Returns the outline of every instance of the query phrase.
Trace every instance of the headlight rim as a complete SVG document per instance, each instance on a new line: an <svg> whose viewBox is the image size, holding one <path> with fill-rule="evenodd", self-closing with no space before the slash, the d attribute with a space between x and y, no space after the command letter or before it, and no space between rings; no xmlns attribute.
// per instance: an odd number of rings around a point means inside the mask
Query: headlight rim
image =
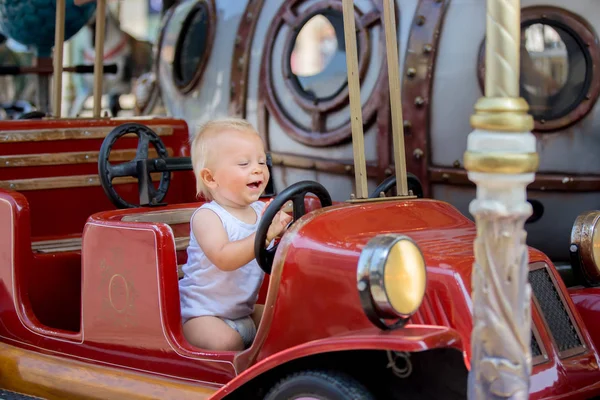
<svg viewBox="0 0 600 400"><path fill-rule="evenodd" d="M425 296L427 281L427 272L423 254L415 241L407 235L390 233L378 235L372 238L363 249L359 258L357 270L357 286L362 307L369 320L377 327L384 330L391 330L403 327L420 307ZM423 293L418 304L410 314L402 313L393 308L384 282L385 270L385 264L394 246L401 241L408 241L414 245L423 261L423 268L425 283ZM385 319L397 319L395 323L389 324Z"/></svg>
<svg viewBox="0 0 600 400"><path fill-rule="evenodd" d="M572 255L572 261L575 261L586 283L591 286L596 286L600 284L600 258L596 257L594 253L594 236L600 227L600 210L593 210L584 212L578 215L573 225L570 240L570 251Z"/></svg>

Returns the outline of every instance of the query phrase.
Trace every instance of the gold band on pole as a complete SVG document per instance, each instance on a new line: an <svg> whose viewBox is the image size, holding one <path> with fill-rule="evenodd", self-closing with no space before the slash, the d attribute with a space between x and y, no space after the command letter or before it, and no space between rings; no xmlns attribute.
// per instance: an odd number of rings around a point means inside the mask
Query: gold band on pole
<svg viewBox="0 0 600 400"><path fill-rule="evenodd" d="M406 169L406 163L404 139L402 108L400 89L399 67L396 35L395 10L394 0L384 0L384 18L389 84L390 90L391 113L393 136L393 148L396 178L397 191L399 196L408 196L408 187Z"/></svg>
<svg viewBox="0 0 600 400"><path fill-rule="evenodd" d="M366 167L366 163L364 153L364 141L362 111L360 96L360 89L356 35L355 20L353 0L343 0L343 14L348 81L350 104L350 112L352 132L352 138L355 170L356 192L356 198L360 199L368 197L368 193Z"/></svg>
<svg viewBox="0 0 600 400"><path fill-rule="evenodd" d="M93 114L93 118L99 118L101 114L101 106L103 83L104 45L105 33L106 11L106 0L97 0L96 19L95 55L94 70L94 80L93 93L94 97Z"/></svg>
<svg viewBox="0 0 600 400"><path fill-rule="evenodd" d="M54 62L53 91L54 99L53 97L54 116L57 118L61 118L62 94L62 83L63 61L64 36L65 26L65 15L66 7L65 0L57 0L56 7L55 35L54 56Z"/></svg>

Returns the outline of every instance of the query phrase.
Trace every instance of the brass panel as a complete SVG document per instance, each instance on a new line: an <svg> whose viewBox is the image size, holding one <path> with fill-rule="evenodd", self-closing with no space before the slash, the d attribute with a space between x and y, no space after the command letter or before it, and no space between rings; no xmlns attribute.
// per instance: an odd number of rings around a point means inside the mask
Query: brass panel
<svg viewBox="0 0 600 400"><path fill-rule="evenodd" d="M77 128L72 128L45 130L22 130L6 131L0 132L0 143L33 142L46 141L69 140L94 139L101 139L106 137L116 126L111 127L99 127ZM173 135L174 130L172 126L158 125L155 126L147 125L160 136L169 136Z"/></svg>
<svg viewBox="0 0 600 400"><path fill-rule="evenodd" d="M22 179L9 180L5 181L0 181L0 188L17 191L56 189L79 187L85 187L100 186L99 176L94 173L89 175L84 175L66 176L42 178ZM138 179L131 177L118 177L113 180L113 184L137 183ZM162 173L153 173L151 176L153 181L158 181Z"/></svg>
<svg viewBox="0 0 600 400"><path fill-rule="evenodd" d="M83 152L44 153L38 154L27 154L0 156L0 168L5 167L44 166L53 165L69 165L74 164L97 163L99 154L98 150ZM128 149L124 150L112 150L109 157L110 162L130 161L135 158L136 153L136 149ZM153 158L158 157L156 150L150 147L148 157ZM169 156L173 156L173 149L167 148Z"/></svg>

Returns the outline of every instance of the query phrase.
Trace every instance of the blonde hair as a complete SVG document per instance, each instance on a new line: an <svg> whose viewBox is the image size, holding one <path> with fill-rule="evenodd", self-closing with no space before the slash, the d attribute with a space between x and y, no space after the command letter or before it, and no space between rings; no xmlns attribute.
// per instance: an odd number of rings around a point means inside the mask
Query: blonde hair
<svg viewBox="0 0 600 400"><path fill-rule="evenodd" d="M209 201L213 199L212 195L204 183L200 175L201 170L208 166L211 139L214 138L214 134L226 130L232 130L242 132L251 132L258 133L252 125L244 119L238 118L223 118L213 120L208 122L202 126L194 137L191 143L191 155L193 170L196 180L196 195L199 196L201 195Z"/></svg>

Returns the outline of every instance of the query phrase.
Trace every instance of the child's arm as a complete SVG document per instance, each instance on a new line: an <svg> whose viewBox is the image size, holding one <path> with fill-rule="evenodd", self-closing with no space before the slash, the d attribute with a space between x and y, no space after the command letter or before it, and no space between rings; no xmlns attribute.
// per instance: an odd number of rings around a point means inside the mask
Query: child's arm
<svg viewBox="0 0 600 400"><path fill-rule="evenodd" d="M255 258L254 249L254 245L256 233L237 241L230 241L219 217L213 211L206 209L202 209L195 213L192 223L192 228L199 245L212 263L220 269L226 271L233 271L247 264ZM279 235L292 218L281 212L277 214L272 223L267 234L267 241L269 242Z"/></svg>

